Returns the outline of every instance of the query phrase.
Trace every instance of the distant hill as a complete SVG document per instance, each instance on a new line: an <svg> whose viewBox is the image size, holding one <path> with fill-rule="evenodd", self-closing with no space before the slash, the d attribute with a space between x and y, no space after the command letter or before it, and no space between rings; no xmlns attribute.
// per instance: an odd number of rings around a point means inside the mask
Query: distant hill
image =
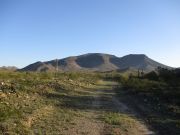
<svg viewBox="0 0 180 135"><path fill-rule="evenodd" d="M78 56L69 57L62 59L58 60L58 67L59 71L102 71L100 72L117 70L138 69L142 69L145 71L151 71L156 69L158 67L169 68L171 68L167 66L157 62L151 59L145 55L143 54L133 54L127 55L123 57L119 57L112 55L108 54L94 53L88 53L90 54L86 54ZM55 71L57 66L57 60L50 60L52 61L42 62L37 62L30 65L20 70L21 71L39 71L37 72L46 71Z"/></svg>
<svg viewBox="0 0 180 135"><path fill-rule="evenodd" d="M15 71L19 68L12 66L2 66L4 67L0 67L0 70L6 70Z"/></svg>

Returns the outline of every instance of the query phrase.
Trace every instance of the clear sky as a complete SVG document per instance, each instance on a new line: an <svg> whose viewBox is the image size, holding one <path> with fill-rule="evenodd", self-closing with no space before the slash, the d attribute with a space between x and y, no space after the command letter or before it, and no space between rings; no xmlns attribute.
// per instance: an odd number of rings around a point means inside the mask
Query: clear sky
<svg viewBox="0 0 180 135"><path fill-rule="evenodd" d="M146 54L151 58L163 63L171 66L180 67L180 0L0 0L0 66L4 66L13 65L18 67L22 67L37 61L44 61L69 56L95 52L102 53L108 53L116 55L120 57L127 54Z"/></svg>

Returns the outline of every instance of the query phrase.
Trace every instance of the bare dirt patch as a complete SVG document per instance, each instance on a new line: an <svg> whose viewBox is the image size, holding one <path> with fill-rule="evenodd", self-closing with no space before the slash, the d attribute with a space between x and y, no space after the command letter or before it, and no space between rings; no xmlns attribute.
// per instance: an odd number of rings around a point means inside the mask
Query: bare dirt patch
<svg viewBox="0 0 180 135"><path fill-rule="evenodd" d="M43 117L47 117L49 115L53 115L53 110L54 110L52 106L47 106L43 107L34 111L33 112L33 113L25 118L24 119L22 122L23 125L28 128L32 128L30 127L34 124L33 123L37 121Z"/></svg>

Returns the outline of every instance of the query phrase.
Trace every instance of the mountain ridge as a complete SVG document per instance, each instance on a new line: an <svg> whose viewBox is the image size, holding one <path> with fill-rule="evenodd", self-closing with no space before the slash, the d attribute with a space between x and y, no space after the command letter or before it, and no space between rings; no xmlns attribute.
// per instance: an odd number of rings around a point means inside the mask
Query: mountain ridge
<svg viewBox="0 0 180 135"><path fill-rule="evenodd" d="M66 58L55 60L48 61L42 62L39 61L29 65L19 70L22 71L35 71L39 72L44 71L55 71L57 68L57 64L58 66L58 70L61 71L106 71L121 70L129 68L137 69L141 69L145 71L150 71L154 70L158 67L168 68L172 68L170 67L155 61L144 54L132 54L126 55L122 57L118 57L114 55L101 53L88 53L86 54L85 54L77 56L71 56Z"/></svg>

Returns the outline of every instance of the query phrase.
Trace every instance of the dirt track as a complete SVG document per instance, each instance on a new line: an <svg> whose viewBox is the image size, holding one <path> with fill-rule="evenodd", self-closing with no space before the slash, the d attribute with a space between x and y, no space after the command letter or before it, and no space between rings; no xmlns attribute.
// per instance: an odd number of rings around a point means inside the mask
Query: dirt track
<svg viewBox="0 0 180 135"><path fill-rule="evenodd" d="M155 133L149 129L143 121L139 119L136 119L136 126L132 131L122 132L121 133L122 128L119 126L114 126L110 124L106 123L101 119L104 115L107 112L119 114L126 114L127 116L137 118L138 115L139 114L130 108L125 104L119 101L112 87L114 87L114 83L110 84L112 85L107 84L109 85L104 84L99 87L101 88L97 88L92 90L84 90L83 92L93 97L92 100L91 104L90 104L85 107L89 108L85 111L83 116L77 118L73 121L74 125L70 127L65 131L63 131L63 134L70 135L70 134L77 135L108 135L112 134L119 135L125 135L123 134L129 135L133 134L134 135L155 135ZM81 106L81 104L78 105Z"/></svg>

